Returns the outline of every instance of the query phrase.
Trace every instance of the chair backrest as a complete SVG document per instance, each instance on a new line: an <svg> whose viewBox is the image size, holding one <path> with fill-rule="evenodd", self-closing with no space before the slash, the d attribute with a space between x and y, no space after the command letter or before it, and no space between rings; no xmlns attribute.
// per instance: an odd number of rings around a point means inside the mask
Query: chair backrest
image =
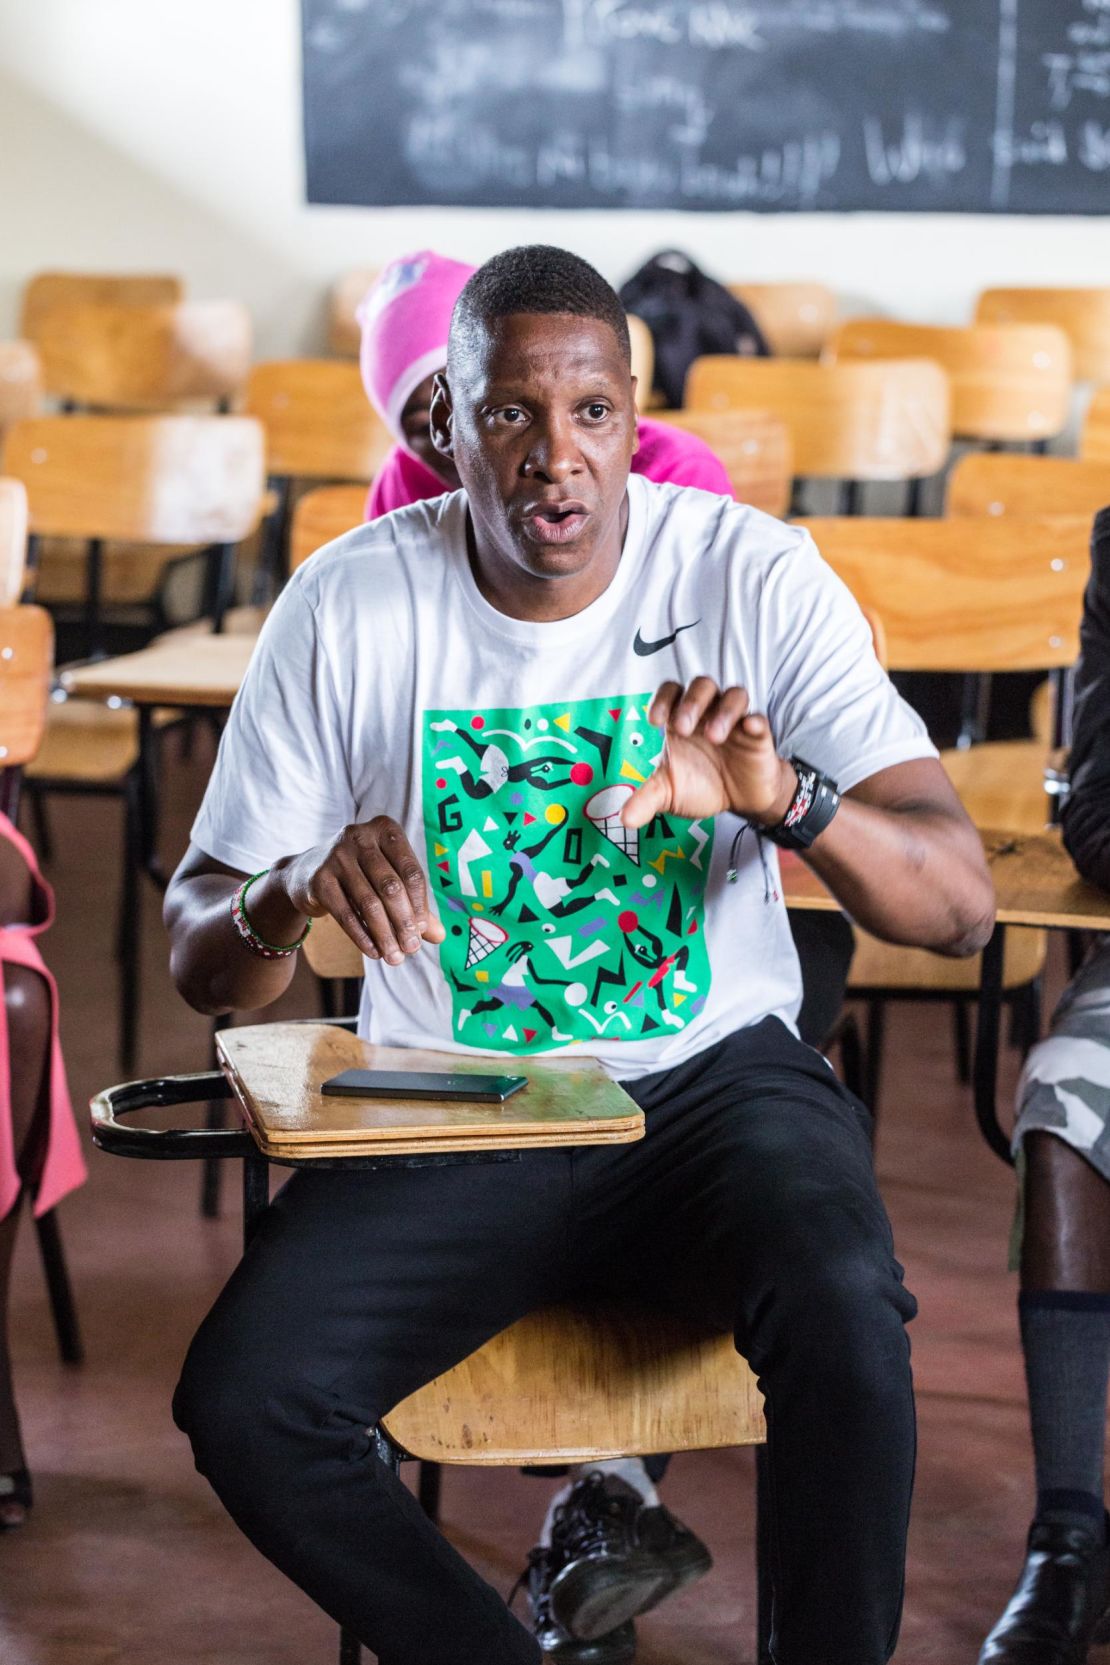
<svg viewBox="0 0 1110 1665"><path fill-rule="evenodd" d="M654 370L654 341L646 322L634 314L628 314L627 319L631 344L631 369L633 376L637 378L636 403L638 411L646 411L651 407Z"/></svg>
<svg viewBox="0 0 1110 1665"><path fill-rule="evenodd" d="M977 323L1036 323L1056 325L1064 331L1071 343L1075 378L1082 381L1110 381L1110 288L1071 288L1028 287L1024 288L991 288L981 293L977 301L975 317Z"/></svg>
<svg viewBox="0 0 1110 1665"><path fill-rule="evenodd" d="M973 325L961 328L908 324L880 318L862 318L843 324L825 349L828 362L876 359L933 358L949 374L952 390L952 431L956 436L984 441L1029 441L1053 436L1062 431L1069 417L1073 374L1071 349L1067 336L1057 326L1028 324Z"/></svg>
<svg viewBox="0 0 1110 1665"><path fill-rule="evenodd" d="M54 637L51 616L39 606L13 605L0 608L0 771L29 762L37 752L44 732L51 682Z"/></svg>
<svg viewBox="0 0 1110 1665"><path fill-rule="evenodd" d="M20 479L0 477L0 607L10 607L18 602L23 590L27 548L28 522L28 507L25 487Z"/></svg>
<svg viewBox="0 0 1110 1665"><path fill-rule="evenodd" d="M51 312L57 307L78 304L168 305L179 302L184 297L184 283L180 277L170 274L123 274L47 271L30 277L23 290L19 334L33 341L40 340Z"/></svg>
<svg viewBox="0 0 1110 1665"><path fill-rule="evenodd" d="M792 441L789 427L781 417L765 410L728 409L719 411L688 410L651 413L654 419L663 420L699 437L715 452L725 467L737 501L751 505L773 515L783 516L789 507L794 470Z"/></svg>
<svg viewBox="0 0 1110 1665"><path fill-rule="evenodd" d="M104 410L164 410L192 401L230 400L242 390L250 364L252 329L249 313L239 302L219 300L156 305L81 303L54 307L39 342L47 391L60 398Z"/></svg>
<svg viewBox="0 0 1110 1665"><path fill-rule="evenodd" d="M293 510L289 546L289 569L294 571L317 550L365 521L366 490L364 485L321 486L306 492L298 500Z"/></svg>
<svg viewBox="0 0 1110 1665"><path fill-rule="evenodd" d="M31 342L24 340L0 342L0 437L13 422L38 414L43 392L42 366L39 353Z"/></svg>
<svg viewBox="0 0 1110 1665"><path fill-rule="evenodd" d="M972 453L961 456L947 479L946 512L950 515L1018 515L1040 517L1063 515L1092 515L1110 502L1110 457L1104 462L1003 453Z"/></svg>
<svg viewBox="0 0 1110 1665"><path fill-rule="evenodd" d="M947 460L950 443L948 379L934 362L910 359L900 363L827 365L800 361L755 359L713 355L696 359L687 377L685 409L715 411L742 406L772 412L786 423L791 432L797 476L866 480L906 479L936 473Z"/></svg>
<svg viewBox="0 0 1110 1665"><path fill-rule="evenodd" d="M1082 430L1080 444L1080 455L1083 460L1090 461L1110 462L1110 388L1102 388L1095 395L1088 408Z"/></svg>
<svg viewBox="0 0 1110 1665"><path fill-rule="evenodd" d="M265 489L264 436L259 422L244 416L98 416L72 415L37 419L17 424L8 435L0 461L0 471L20 479L26 488L32 534L183 544L236 543L251 534L260 522Z"/></svg>
<svg viewBox="0 0 1110 1665"><path fill-rule="evenodd" d="M262 422L266 432L269 474L289 478L370 481L394 441L367 399L357 364L325 359L263 362L254 366L247 382L246 410Z"/></svg>
<svg viewBox="0 0 1110 1665"><path fill-rule="evenodd" d="M823 557L843 579L862 606L880 615L886 638L888 665L893 670L984 672L1050 669L1072 665L1078 653L1078 633L1089 566L1089 517L1059 517L1045 520L1014 517L995 519L899 519L848 517L803 520Z"/></svg>
<svg viewBox="0 0 1110 1665"><path fill-rule="evenodd" d="M727 285L731 292L750 309L774 355L787 358L817 358L837 325L838 303L835 294L826 286L818 282L792 281L769 283L734 283Z"/></svg>
<svg viewBox="0 0 1110 1665"><path fill-rule="evenodd" d="M624 1308L546 1308L518 1321L459 1364L403 1401L383 1419L392 1438L414 1457L448 1463L489 1465L560 1461L590 1461L655 1452L722 1448L762 1442L765 1437L762 1401L753 1373L736 1352L732 1336L708 1334L676 1316Z"/></svg>
<svg viewBox="0 0 1110 1665"><path fill-rule="evenodd" d="M379 268L366 267L350 271L337 278L329 291L327 325L328 347L330 353L338 357L358 359L360 351L361 332L355 311L379 273Z"/></svg>

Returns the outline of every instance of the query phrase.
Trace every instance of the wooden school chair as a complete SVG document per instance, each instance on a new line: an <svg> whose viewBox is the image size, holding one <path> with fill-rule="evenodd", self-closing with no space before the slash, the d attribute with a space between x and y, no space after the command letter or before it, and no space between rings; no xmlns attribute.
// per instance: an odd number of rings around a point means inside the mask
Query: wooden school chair
<svg viewBox="0 0 1110 1665"><path fill-rule="evenodd" d="M653 413L653 417L693 434L708 444L725 466L736 500L777 516L785 516L790 506L794 471L792 435L786 421L771 412L743 408L708 412L694 409Z"/></svg>
<svg viewBox="0 0 1110 1665"><path fill-rule="evenodd" d="M846 518L805 520L820 552L862 604L882 617L890 671L952 671L970 673L1032 670L1062 673L1074 663L1088 569L1089 519L905 520ZM868 1101L875 1109L881 1072L884 1002L892 997L953 1001L960 1073L970 1066L966 1011L979 985L980 959L952 960L925 951L884 944L857 929L857 949L849 981L849 992L869 1001ZM976 825L1017 833L1042 831L1049 817L1044 785L1045 749L1021 741L946 753L942 759ZM1012 931L1008 935L1002 988L1023 1008L1025 1038L1031 1037L1038 1019L1039 978L1046 950L1043 934Z"/></svg>
<svg viewBox="0 0 1110 1665"><path fill-rule="evenodd" d="M291 572L295 570L317 550L365 521L366 489L362 486L325 486L308 491L298 501L293 511L290 533L289 565Z"/></svg>
<svg viewBox="0 0 1110 1665"><path fill-rule="evenodd" d="M644 320L633 314L627 314L631 348L631 373L637 379L636 406L638 412L645 413L653 408L654 344L651 332Z"/></svg>
<svg viewBox="0 0 1110 1665"><path fill-rule="evenodd" d="M233 589L235 547L259 527L264 493L264 442L260 424L247 417L187 416L74 416L39 419L18 425L8 437L3 466L26 485L32 535L77 537L90 547L88 590L94 633L100 610L100 556L108 538L157 546L204 545L210 549L207 609L218 625ZM139 872L143 862L142 839L155 836L139 822L140 788L152 796L152 782L138 780L139 739L136 713L118 700L109 705L57 698L51 702L46 738L26 777L40 806L49 794L110 794L124 799L123 879L116 944L120 962L120 1055L125 1069L133 1063L138 1020Z"/></svg>
<svg viewBox="0 0 1110 1665"><path fill-rule="evenodd" d="M1087 461L1110 462L1110 388L1103 388L1097 391L1088 409L1082 429L1080 443L1080 457Z"/></svg>
<svg viewBox="0 0 1110 1665"><path fill-rule="evenodd" d="M327 306L327 336L329 352L335 357L358 359L361 345L361 331L357 316L357 309L369 289L379 275L379 268L367 267L351 270L336 279L329 292Z"/></svg>
<svg viewBox="0 0 1110 1665"><path fill-rule="evenodd" d="M782 358L817 358L836 327L838 316L838 299L827 286L817 282L794 281L769 283L731 283L727 286L732 294L749 307L774 356Z"/></svg>
<svg viewBox="0 0 1110 1665"><path fill-rule="evenodd" d="M784 421L791 432L796 479L833 479L842 483L842 507L849 513L858 509L860 487L867 481L910 481L910 513L917 512L919 482L941 470L947 459L951 440L948 377L933 361L908 359L896 364L821 364L799 361L741 358L730 355L710 355L695 360L687 376L684 409L712 413L742 406L770 412Z"/></svg>
<svg viewBox="0 0 1110 1665"><path fill-rule="evenodd" d="M25 585L28 535L28 512L26 490L20 479L0 477L0 606L7 608L16 605L21 599Z"/></svg>
<svg viewBox="0 0 1110 1665"><path fill-rule="evenodd" d="M1069 416L1073 375L1072 354L1067 336L1055 325L1016 324L976 325L963 328L907 324L879 318L862 318L843 324L828 344L825 355L830 363L922 357L934 359L949 374L952 392L952 432L956 438L988 443L1024 442L1039 445L1063 431Z"/></svg>
<svg viewBox="0 0 1110 1665"><path fill-rule="evenodd" d="M246 308L233 300L152 304L85 302L53 306L39 341L47 389L68 406L105 411L167 411L191 406L227 410L245 385L251 357L252 323Z"/></svg>
<svg viewBox="0 0 1110 1665"><path fill-rule="evenodd" d="M1110 455L1104 462L1003 453L968 453L959 459L948 477L945 513L950 516L993 516L1018 515L1028 517L1093 516L1098 509L1110 503Z"/></svg>
<svg viewBox="0 0 1110 1665"><path fill-rule="evenodd" d="M176 303L184 298L184 280L175 274L78 272L50 270L34 274L26 283L22 292L19 332L26 339L37 342L47 327L48 317L55 307L86 303L106 304L163 305Z"/></svg>
<svg viewBox="0 0 1110 1665"><path fill-rule="evenodd" d="M980 294L976 303L975 322L983 324L1019 323L1055 325L1064 331L1071 343L1075 379L1082 382L1110 382L1110 288L1077 288L1025 287L1021 288L990 288Z"/></svg>
<svg viewBox="0 0 1110 1665"><path fill-rule="evenodd" d="M0 342L0 441L7 429L15 422L38 414L42 404L43 384L41 359L33 344L24 340Z"/></svg>
<svg viewBox="0 0 1110 1665"><path fill-rule="evenodd" d="M394 441L368 400L357 364L323 359L269 361L253 366L248 381L244 408L262 423L266 437L267 471L278 502L269 522L260 575L269 591L279 588L286 571L288 528L295 486L307 482L361 482L368 487Z"/></svg>
<svg viewBox="0 0 1110 1665"><path fill-rule="evenodd" d="M44 734L53 659L53 628L49 615L36 605L0 605L0 809L14 825L18 817L22 769L34 758ZM75 1304L65 1260L56 1210L51 1210L35 1221L60 1356L66 1364L80 1364L84 1356Z"/></svg>

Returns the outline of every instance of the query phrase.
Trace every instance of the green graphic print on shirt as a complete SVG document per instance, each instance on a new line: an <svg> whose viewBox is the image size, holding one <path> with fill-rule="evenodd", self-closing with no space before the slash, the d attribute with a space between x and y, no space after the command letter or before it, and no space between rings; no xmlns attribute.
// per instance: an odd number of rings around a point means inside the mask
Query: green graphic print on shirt
<svg viewBox="0 0 1110 1665"><path fill-rule="evenodd" d="M423 797L428 863L436 904L447 932L440 961L452 995L454 1034L459 1042L492 1050L535 1052L599 1037L635 1042L683 1028L703 1009L711 982L702 918L714 824L658 815L645 829L625 830L618 814L636 786L652 773L662 736L646 722L652 693L518 708L426 711L424 719Z"/></svg>

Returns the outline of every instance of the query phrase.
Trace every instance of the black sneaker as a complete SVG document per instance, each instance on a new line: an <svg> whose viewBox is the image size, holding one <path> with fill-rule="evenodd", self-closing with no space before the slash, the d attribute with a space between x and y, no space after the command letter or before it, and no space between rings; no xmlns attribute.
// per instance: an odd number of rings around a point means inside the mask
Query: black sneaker
<svg viewBox="0 0 1110 1665"><path fill-rule="evenodd" d="M1084 1665L1091 1645L1110 1640L1110 1545L1087 1532L1058 1524L1035 1521L1029 1533L1027 1556L1015 1594L984 1643L978 1665Z"/></svg>
<svg viewBox="0 0 1110 1665"><path fill-rule="evenodd" d="M625 1665L634 1659L636 1648L634 1628L631 1622L623 1623L605 1634L586 1640L571 1636L552 1616L550 1601L551 1583L564 1562L558 1549L538 1546L530 1551L527 1566L509 1599L510 1605L521 1584L526 1587L532 1614L532 1630L546 1660L552 1660L558 1665Z"/></svg>
<svg viewBox="0 0 1110 1665"><path fill-rule="evenodd" d="M556 1516L553 1538L564 1562L551 1580L550 1609L556 1623L571 1636L587 1640L606 1634L653 1607L665 1597L709 1570L712 1563L708 1549L662 1506L646 1507L638 1493L618 1477L594 1471L578 1482Z"/></svg>

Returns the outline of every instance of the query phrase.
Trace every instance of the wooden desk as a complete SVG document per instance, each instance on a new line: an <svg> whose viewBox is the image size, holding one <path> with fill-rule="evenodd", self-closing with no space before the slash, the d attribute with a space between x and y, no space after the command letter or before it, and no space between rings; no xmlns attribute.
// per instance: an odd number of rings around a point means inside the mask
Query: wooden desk
<svg viewBox="0 0 1110 1665"><path fill-rule="evenodd" d="M153 644L139 651L62 671L60 681L73 696L104 700L115 696L142 708L156 706L213 709L229 709L245 674L257 637L246 635L210 634Z"/></svg>
<svg viewBox="0 0 1110 1665"><path fill-rule="evenodd" d="M216 1036L217 1055L260 1153L273 1162L490 1152L570 1145L628 1143L644 1137L644 1113L594 1058L491 1058L373 1045L346 1028L323 1023L285 1023L225 1029ZM481 1074L506 1070L528 1076L528 1084L503 1104L324 1096L319 1089L326 1079L348 1068Z"/></svg>
<svg viewBox="0 0 1110 1665"><path fill-rule="evenodd" d="M982 955L973 1076L976 1117L985 1141L1003 1160L1010 1162L1010 1141L998 1116L997 1083L1003 960L1006 927L1015 925L1039 928L1110 931L1110 896L1080 879L1056 829L1033 835L1018 835L981 829L980 833L997 897L996 927ZM825 911L839 906L818 877L799 860L782 863L783 889L788 908Z"/></svg>

